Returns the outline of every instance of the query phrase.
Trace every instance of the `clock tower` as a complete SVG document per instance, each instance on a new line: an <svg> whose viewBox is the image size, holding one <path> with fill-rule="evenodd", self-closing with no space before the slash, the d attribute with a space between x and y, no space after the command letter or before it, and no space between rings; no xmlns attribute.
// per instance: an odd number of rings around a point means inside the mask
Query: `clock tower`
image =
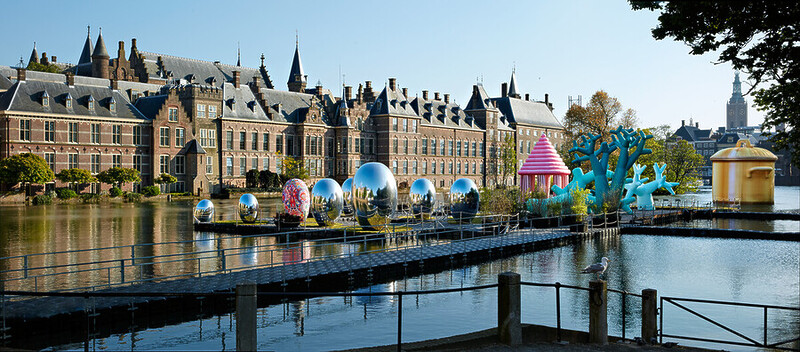
<svg viewBox="0 0 800 352"><path fill-rule="evenodd" d="M726 125L727 129L742 127L747 127L747 102L743 97L741 91L741 83L739 78L739 74L738 70L735 74L735 78L733 82L733 90L732 95L727 104L727 121Z"/></svg>

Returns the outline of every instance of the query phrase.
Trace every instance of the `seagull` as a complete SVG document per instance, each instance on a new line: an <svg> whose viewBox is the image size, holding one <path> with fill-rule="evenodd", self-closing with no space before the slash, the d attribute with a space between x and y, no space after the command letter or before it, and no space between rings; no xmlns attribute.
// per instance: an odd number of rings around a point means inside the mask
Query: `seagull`
<svg viewBox="0 0 800 352"><path fill-rule="evenodd" d="M601 262L602 263L598 263L592 264L588 266L581 271L581 273L590 273L588 274L594 273L597 275L597 279L599 279L599 275L604 273L608 266L608 263L612 260L610 260L606 257L602 257Z"/></svg>

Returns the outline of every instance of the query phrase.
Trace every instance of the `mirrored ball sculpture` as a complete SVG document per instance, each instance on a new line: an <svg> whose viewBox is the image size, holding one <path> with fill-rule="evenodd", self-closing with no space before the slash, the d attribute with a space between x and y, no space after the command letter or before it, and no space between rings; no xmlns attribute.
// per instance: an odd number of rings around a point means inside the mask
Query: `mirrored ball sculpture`
<svg viewBox="0 0 800 352"><path fill-rule="evenodd" d="M254 223L258 217L259 209L259 205L256 197L248 193L241 196L239 200L238 208L238 212L240 217L243 222L248 223Z"/></svg>
<svg viewBox="0 0 800 352"><path fill-rule="evenodd" d="M285 212L290 215L298 217L303 221L305 220L308 215L310 204L310 193L306 184L301 179L289 179L283 187L282 195L282 199L284 206Z"/></svg>
<svg viewBox="0 0 800 352"><path fill-rule="evenodd" d="M387 166L378 162L371 162L361 166L357 171L353 179L352 194L356 218L361 226L366 229L379 230L384 228L390 221L390 217L395 211L397 204L397 186L395 178Z"/></svg>
<svg viewBox="0 0 800 352"><path fill-rule="evenodd" d="M352 188L353 178L351 177L344 181L341 187L343 195L343 211L344 215L352 215L353 211L352 194Z"/></svg>
<svg viewBox="0 0 800 352"><path fill-rule="evenodd" d="M479 199L480 197L477 185L471 179L461 178L454 182L450 189L450 206L451 216L455 219L470 220L478 213L479 207Z"/></svg>
<svg viewBox="0 0 800 352"><path fill-rule="evenodd" d="M425 178L421 178L414 181L411 186L409 192L409 196L414 217L421 217L425 219L429 218L433 210L436 199L436 192L435 187L432 182Z"/></svg>
<svg viewBox="0 0 800 352"><path fill-rule="evenodd" d="M317 222L320 226L324 226L332 224L341 214L343 207L343 193L341 188L335 180L329 178L325 178L317 182L313 187L311 195L311 212Z"/></svg>
<svg viewBox="0 0 800 352"><path fill-rule="evenodd" d="M207 199L203 199L197 204L194 210L194 217L197 221L202 222L209 222L213 220L214 212L215 210L213 202Z"/></svg>

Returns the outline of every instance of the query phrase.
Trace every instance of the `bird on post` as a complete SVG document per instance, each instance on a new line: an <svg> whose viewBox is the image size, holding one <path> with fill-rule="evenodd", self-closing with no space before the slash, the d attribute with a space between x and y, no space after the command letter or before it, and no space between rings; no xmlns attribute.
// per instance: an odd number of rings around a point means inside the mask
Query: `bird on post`
<svg viewBox="0 0 800 352"><path fill-rule="evenodd" d="M605 272L607 268L610 261L607 257L602 257L601 263L592 264L584 268L580 273L586 273L590 274L592 273L596 274L598 280L599 280L599 276Z"/></svg>

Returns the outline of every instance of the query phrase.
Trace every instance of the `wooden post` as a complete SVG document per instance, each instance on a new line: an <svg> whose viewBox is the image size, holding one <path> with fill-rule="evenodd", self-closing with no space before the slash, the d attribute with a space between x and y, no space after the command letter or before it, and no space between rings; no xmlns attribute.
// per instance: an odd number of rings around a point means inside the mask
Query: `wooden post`
<svg viewBox="0 0 800 352"><path fill-rule="evenodd" d="M589 327L590 343L608 344L607 303L607 291L606 282L602 280L590 280L589 305L590 310L589 323Z"/></svg>
<svg viewBox="0 0 800 352"><path fill-rule="evenodd" d="M521 324L521 312L520 275L512 272L505 272L498 275L498 336L501 343L512 345L518 345L522 343Z"/></svg>
<svg viewBox="0 0 800 352"><path fill-rule="evenodd" d="M256 316L257 304L257 285L253 282L245 282L236 285L236 345L237 351L253 351L257 350Z"/></svg>
<svg viewBox="0 0 800 352"><path fill-rule="evenodd" d="M657 313L657 305L658 301L657 296L657 291L654 289L644 289L642 292L642 304L641 317L642 321L641 326L641 335L643 340L647 343L649 343L658 336Z"/></svg>

